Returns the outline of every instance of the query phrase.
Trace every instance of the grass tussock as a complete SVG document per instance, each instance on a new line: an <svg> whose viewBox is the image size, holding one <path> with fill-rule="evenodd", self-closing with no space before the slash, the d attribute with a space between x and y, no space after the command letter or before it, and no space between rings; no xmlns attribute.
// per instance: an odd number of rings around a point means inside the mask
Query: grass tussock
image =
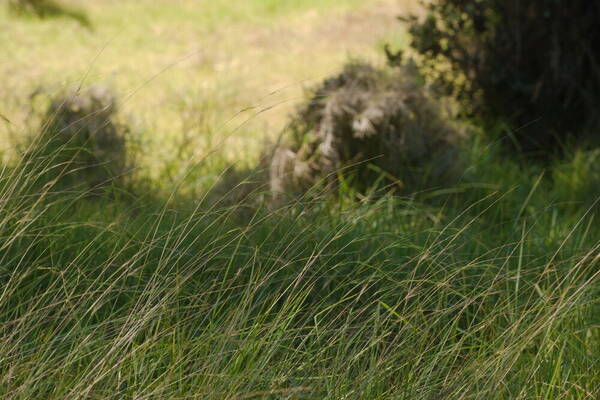
<svg viewBox="0 0 600 400"><path fill-rule="evenodd" d="M118 108L116 97L107 87L97 85L83 91L68 92L56 95L52 100L43 118L37 134L33 137L24 150L24 162L35 168L42 168L39 176L41 185L50 182L64 189L76 187L94 190L113 185L121 185L131 169L131 156L127 154L126 139L128 128L117 121L116 116Z"/></svg>
<svg viewBox="0 0 600 400"><path fill-rule="evenodd" d="M397 71L376 68L366 63L355 62L347 65L341 73L326 80L310 93L310 99L300 107L289 128L290 140L275 151L270 171L271 187L274 192L284 193L303 192L318 182L339 184L340 180L362 191L369 189L383 174L385 181L405 193L437 185L450 185L461 172L460 160L458 156L457 144L463 137L459 130L445 115L442 108L419 82L417 72L407 64Z"/></svg>

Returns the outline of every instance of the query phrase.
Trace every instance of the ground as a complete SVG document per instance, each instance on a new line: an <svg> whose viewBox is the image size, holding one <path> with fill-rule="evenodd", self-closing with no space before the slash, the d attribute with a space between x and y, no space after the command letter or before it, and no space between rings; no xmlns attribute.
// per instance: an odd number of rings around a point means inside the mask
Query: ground
<svg viewBox="0 0 600 400"><path fill-rule="evenodd" d="M7 133L17 131L21 134L27 124L30 96L36 91L50 94L61 89L101 83L115 88L121 98L123 115L145 142L146 161L169 158L183 137L204 137L201 152L215 145L225 148L235 160L257 151L265 136L273 137L281 130L291 109L302 97L303 88L316 83L339 69L344 62L353 57L382 62L382 46L385 42L400 43L404 37L396 16L415 8L410 0L339 0L315 1L216 0L212 1L157 0L94 1L72 2L87 12L93 23L92 31L69 19L50 19L43 21L11 18L4 6L0 10L0 47L4 50L0 60L0 78L4 83L0 91L3 102L1 113L13 123L0 125L4 146L14 146L15 139L9 140Z"/></svg>

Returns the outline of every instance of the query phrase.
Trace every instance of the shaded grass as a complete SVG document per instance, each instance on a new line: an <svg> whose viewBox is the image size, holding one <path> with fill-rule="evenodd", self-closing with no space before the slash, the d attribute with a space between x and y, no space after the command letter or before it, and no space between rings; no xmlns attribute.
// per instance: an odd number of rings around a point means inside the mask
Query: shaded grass
<svg viewBox="0 0 600 400"><path fill-rule="evenodd" d="M56 191L51 184L29 193L27 183L37 178L27 166L4 170L0 189L0 281L0 392L3 398L136 398L140 399L165 398L332 398L380 399L483 398L596 398L600 384L596 372L600 366L598 284L599 236L594 209L560 203L563 190L536 171L496 157L485 145L474 143L472 152L477 160L463 184L443 193L430 192L410 199L390 196L361 202L349 193L341 193L342 203L328 198L299 201L279 210L257 209L249 219L240 224L235 207L225 208L179 197L164 198L155 189L140 196L118 191L113 197L90 199L82 193Z"/></svg>

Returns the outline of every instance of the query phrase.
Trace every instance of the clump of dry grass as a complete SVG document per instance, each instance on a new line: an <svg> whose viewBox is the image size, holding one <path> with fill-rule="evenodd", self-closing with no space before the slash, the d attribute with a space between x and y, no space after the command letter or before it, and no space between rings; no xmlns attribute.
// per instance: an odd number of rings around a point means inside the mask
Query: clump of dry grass
<svg viewBox="0 0 600 400"><path fill-rule="evenodd" d="M463 135L445 115L440 106L420 83L416 71L409 64L397 70L379 69L367 64L354 62L347 65L339 75L325 80L317 89L312 91L310 100L300 108L292 120L290 141L276 149L270 168L270 189L276 193L291 193L304 191L318 182L333 184L339 183L341 173L351 178L352 184L361 191L369 187L381 176L403 191L412 191L423 184L446 183L454 178L459 169L457 142Z"/></svg>
<svg viewBox="0 0 600 400"><path fill-rule="evenodd" d="M52 179L70 186L86 187L92 190L121 182L131 168L126 149L127 127L117 122L115 117L118 109L116 97L108 88L101 86L93 86L84 92L61 93L54 98L44 116L40 133L26 152L26 159L34 160L39 165L41 159L45 160L45 176L50 175Z"/></svg>

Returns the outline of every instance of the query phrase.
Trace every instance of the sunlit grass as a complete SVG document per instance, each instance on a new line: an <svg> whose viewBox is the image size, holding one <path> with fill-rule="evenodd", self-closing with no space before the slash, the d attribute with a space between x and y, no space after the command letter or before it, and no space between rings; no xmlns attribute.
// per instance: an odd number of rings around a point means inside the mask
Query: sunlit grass
<svg viewBox="0 0 600 400"><path fill-rule="evenodd" d="M213 131L220 141L227 139L225 147L233 160L257 153L265 137L274 138L284 125L290 111L301 98L304 87L315 83L335 71L351 56L382 60L380 48L384 38L400 38L402 28L394 17L407 7L403 2L380 0L361 2L354 0L318 1L197 1L97 1L77 2L89 15L95 27L95 32L84 29L74 21L59 19L38 20L13 18L0 6L0 23L5 27L0 34L0 74L6 82L0 90L3 100L2 113L21 129L30 121L30 95L40 93L37 100L60 89L102 83L114 87L121 97L123 113L147 145L146 163L151 166L172 156L182 135L193 136L200 142L196 146L204 146L202 137ZM5 148L15 142L7 142L7 127L3 123L0 127Z"/></svg>

